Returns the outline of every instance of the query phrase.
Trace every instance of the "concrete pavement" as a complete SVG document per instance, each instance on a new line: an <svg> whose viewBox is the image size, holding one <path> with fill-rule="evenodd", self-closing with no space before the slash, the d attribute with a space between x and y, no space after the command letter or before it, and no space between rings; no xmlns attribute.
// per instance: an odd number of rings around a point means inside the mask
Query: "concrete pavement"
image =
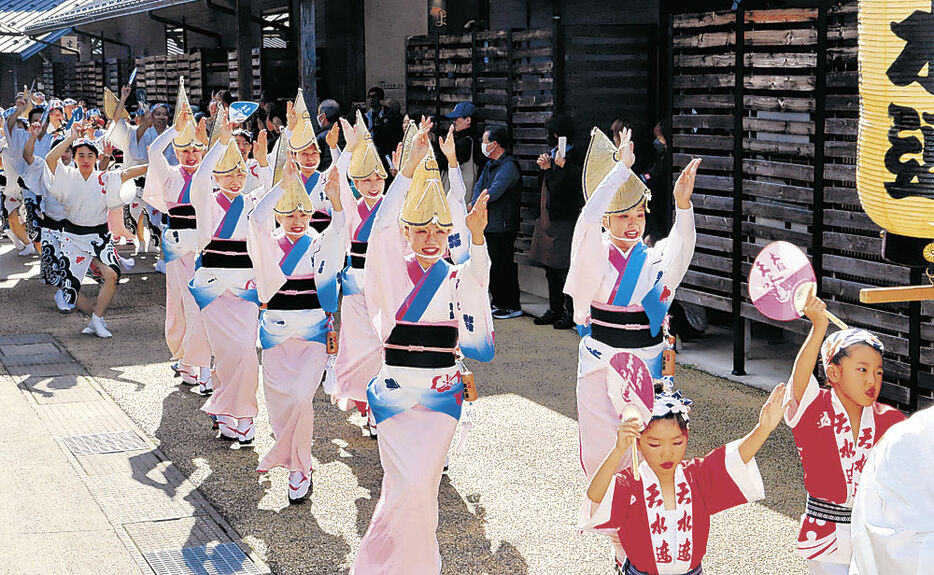
<svg viewBox="0 0 934 575"><path fill-rule="evenodd" d="M286 473L278 470L261 477L254 472L258 459L273 443L261 406L254 449L241 449L216 441L199 407L204 401L172 377L163 338L164 282L161 275L146 273L145 264L120 287L107 319L115 337L105 341L79 334L86 322L76 316L61 316L52 306L50 289L29 278L34 272L3 243L0 253L0 278L15 278L0 283L0 334L50 333L90 376L90 387L99 387L126 415L151 453L154 446L165 457L151 467L175 469L179 475L171 481L122 467L123 478L108 485L113 497L153 483L175 486L165 492L176 499L199 498L218 512L217 522L229 524L231 540L240 537L254 551L257 565L266 562L275 574L347 574L378 497L381 473L376 442L362 435L360 416L343 414L320 391L316 399L315 491L311 504L289 508L285 495ZM577 337L572 333L533 326L529 317L497 323L497 357L492 364L474 365L481 396L464 453L452 449L450 473L442 480L439 536L445 574L604 574L612 572L608 542L593 534L577 535L574 526L584 484L579 465L574 391ZM804 494L800 468L789 431L781 426L757 458L766 484L767 500L715 516L704 571L714 574L807 573L793 550ZM693 370L680 369L677 386L695 400L689 455L697 455L744 434L754 424L765 393ZM96 572L124 573L122 566L140 564L112 540L98 534L127 532L128 516L106 519L107 505L96 503L104 518L93 513L94 492L87 488L91 501L63 499L81 491L72 483L48 483L57 513L72 514L78 528L56 530L55 549L74 555L98 553L116 566ZM24 449L13 459L44 477L65 476L62 465L76 466L47 429L46 448ZM16 546L32 544L39 554L43 549L30 515L45 513L41 488L33 498L22 497L6 526ZM42 418L28 418L29 402L13 415L18 425L0 440L16 443L42 430ZM177 544L206 539L212 531L178 517L172 526L185 535L159 535ZM5 495L20 489L24 474L7 470L0 480ZM13 567L30 566L29 552L14 556ZM138 541L154 540L157 534L136 531ZM45 573L78 573L51 564ZM33 392L16 391L22 404Z"/></svg>

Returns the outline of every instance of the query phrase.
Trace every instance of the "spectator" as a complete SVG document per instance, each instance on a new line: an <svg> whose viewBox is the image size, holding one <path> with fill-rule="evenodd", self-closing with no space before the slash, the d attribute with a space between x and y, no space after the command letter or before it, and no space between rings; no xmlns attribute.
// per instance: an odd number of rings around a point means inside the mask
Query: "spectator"
<svg viewBox="0 0 934 575"><path fill-rule="evenodd" d="M321 129L316 137L317 137L319 148L322 152L318 171L324 172L331 164L331 156L327 151L329 147L326 141L326 137L329 131L335 123L339 120L341 111L339 103L335 100L331 99L321 101L318 107L318 113L316 120ZM343 148L342 134L339 139L339 147Z"/></svg>
<svg viewBox="0 0 934 575"><path fill-rule="evenodd" d="M472 191L476 179L477 169L480 164L476 161L484 156L479 149L481 139L476 136L476 108L471 102L459 102L452 111L444 117L453 121L456 154L467 190ZM447 161L442 153L438 156L439 168L443 173L447 170Z"/></svg>
<svg viewBox="0 0 934 575"><path fill-rule="evenodd" d="M402 124L401 117L396 117L390 109L383 105L382 101L385 96L383 89L376 85L367 92L367 108L364 114L368 128L373 137L373 141L381 158L385 161L385 157L392 154L398 143L402 141Z"/></svg>
<svg viewBox="0 0 934 575"><path fill-rule="evenodd" d="M488 159L473 190L472 201L476 201L485 189L489 192L488 223L485 234L491 263L490 286L494 319L505 319L522 316L519 298L518 269L514 260L515 242L519 226L521 173L518 163L508 150L511 146L511 139L505 127L495 125L484 132L482 142L482 152Z"/></svg>
<svg viewBox="0 0 934 575"><path fill-rule="evenodd" d="M621 137L621 133L623 129L632 129L632 123L627 119L616 118L611 124L609 130L610 136L617 147L620 145Z"/></svg>
<svg viewBox="0 0 934 575"><path fill-rule="evenodd" d="M667 126L666 121L659 121L654 128L653 149L645 164L636 167L636 172L652 192L652 198L649 204L646 226L648 234L654 239L664 237L668 230L671 206L669 200L671 179L668 175L668 153L666 136Z"/></svg>
<svg viewBox="0 0 934 575"><path fill-rule="evenodd" d="M572 298L564 294L564 286L570 265L571 242L576 221L583 204L583 197L581 183L584 155L572 142L575 131L573 120L568 115L552 116L545 124L548 144L553 148L538 158L537 162L543 173L539 216L534 229L529 256L532 261L544 267L549 293L549 309L533 322L537 325L552 325L557 329L570 329L574 326ZM563 158L559 148L559 137L568 138Z"/></svg>

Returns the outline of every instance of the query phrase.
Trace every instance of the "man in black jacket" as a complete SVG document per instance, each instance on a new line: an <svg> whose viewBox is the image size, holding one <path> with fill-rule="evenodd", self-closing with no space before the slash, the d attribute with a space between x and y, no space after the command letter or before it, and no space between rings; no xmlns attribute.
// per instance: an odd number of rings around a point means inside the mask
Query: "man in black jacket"
<svg viewBox="0 0 934 575"><path fill-rule="evenodd" d="M571 117L564 115L551 117L545 124L548 143L553 148L538 158L537 162L543 174L539 217L536 222L529 255L531 261L544 267L549 293L549 310L533 321L537 325L552 325L557 329L568 329L574 327L572 299L563 293L570 262L571 243L575 224L583 204L581 181L584 152L573 144L574 126ZM559 148L559 136L568 139L564 150Z"/></svg>
<svg viewBox="0 0 934 575"><path fill-rule="evenodd" d="M496 126L486 129L482 139L482 152L488 159L473 189L472 204L486 189L489 193L488 212L488 223L485 234L491 263L490 286L494 319L503 319L522 316L519 298L518 269L514 259L515 242L519 227L521 174L518 163L508 150L511 146L511 139L505 127Z"/></svg>

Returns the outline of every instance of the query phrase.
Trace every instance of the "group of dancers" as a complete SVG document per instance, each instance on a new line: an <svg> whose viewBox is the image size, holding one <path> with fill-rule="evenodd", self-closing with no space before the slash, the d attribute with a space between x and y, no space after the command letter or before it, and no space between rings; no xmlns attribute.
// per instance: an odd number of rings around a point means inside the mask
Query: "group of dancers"
<svg viewBox="0 0 934 575"><path fill-rule="evenodd" d="M261 473L280 466L289 472L288 501L299 504L312 494L313 397L321 384L342 409L356 409L367 418L367 433L377 438L384 475L380 498L351 570L356 575L441 573L441 557L437 539L439 486L463 403L477 398L464 358L488 362L494 355L493 321L488 293L490 262L484 237L488 197L484 192L469 206L451 131L438 142L449 169L443 179L429 137L432 119L412 122L391 161L399 173L391 180L363 120L334 124L322 151L301 93L288 107L288 124L270 151L265 131L254 136L238 128L221 105L211 120L196 123L182 85L171 125L167 105L152 106L133 122L123 108L130 90L109 98L106 127L94 113L75 120L73 102L53 100L33 109L33 94L21 93L4 123L5 204L12 234L18 233L18 211L41 249L42 280L59 289L57 300L90 316L85 333L110 337L104 317L122 268L114 247L114 234L126 234L122 208L129 205L159 223L166 279L165 335L177 375L208 397L202 407L219 439L250 445L254 438L261 347L264 395L275 442L257 466ZM610 535L619 574L701 574L712 514L766 496L754 456L783 418L792 429L804 469L808 497L797 544L812 573L847 574L852 556L850 517L860 478L871 449L903 414L877 402L882 380L882 343L865 330L848 329L825 336L828 325L822 302L812 294L804 308L813 325L788 381L773 390L750 433L700 458L686 459L691 402L673 389L667 310L694 254L695 234L691 197L700 160L690 161L674 185L675 217L670 236L649 247L643 240L648 191L631 169L635 159L629 129L622 132L618 148L595 145L607 138L595 130L584 169L586 204L575 226L566 291L573 299L580 340L577 392L581 466L588 482L579 527ZM93 305L81 292L81 282L93 261L104 282ZM820 358L829 388L820 386L812 374ZM587 185L587 175L603 165L597 185ZM318 172L322 153L331 154L331 167ZM113 166L114 147L124 152L121 167Z"/></svg>

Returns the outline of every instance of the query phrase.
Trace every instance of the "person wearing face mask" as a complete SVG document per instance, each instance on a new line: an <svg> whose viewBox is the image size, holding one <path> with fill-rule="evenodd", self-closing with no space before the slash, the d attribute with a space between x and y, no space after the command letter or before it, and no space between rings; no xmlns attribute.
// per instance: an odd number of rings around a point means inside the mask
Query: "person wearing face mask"
<svg viewBox="0 0 934 575"><path fill-rule="evenodd" d="M332 224L320 234L308 227L314 208L306 193L293 163L287 162L281 181L259 200L248 217L247 248L253 263L259 300L267 304L259 320L259 339L262 349L264 399L276 442L258 465L257 472L264 473L279 466L289 470L288 504L299 504L306 500L312 489L312 448L314 425L313 399L328 361L326 345L329 328L329 314L337 312L339 295L338 276L343 266L347 239L337 173L330 171L325 188L333 207Z"/></svg>
<svg viewBox="0 0 934 575"><path fill-rule="evenodd" d="M248 215L255 205L255 195L245 187L248 181L246 165L229 129L224 108L220 107L219 137L193 176L191 183L191 203L195 210L197 244L200 254L200 264L188 286L201 312L205 330L215 361L214 390L202 410L215 418L220 430L220 440L237 441L242 445L251 445L255 434L253 419L257 413L258 365L255 348L258 325L258 299L252 261L247 250Z"/></svg>
<svg viewBox="0 0 934 575"><path fill-rule="evenodd" d="M696 235L691 200L699 160L692 160L682 173L675 187L674 196L678 208L671 236L649 248L643 241L648 190L630 168L635 161L630 130L623 128L620 146L616 148L600 130L594 128L584 167L584 193L588 197L574 230L570 267L564 291L573 298L575 322L582 337L579 349L577 396L581 459L584 475L590 480L614 443L621 414L610 398L609 391L621 377L612 359L623 351L644 360L653 379L663 381L662 352L670 348L665 326L668 308L693 256Z"/></svg>
<svg viewBox="0 0 934 575"><path fill-rule="evenodd" d="M445 192L428 138L431 121L423 121L401 170L388 189L374 221L364 270L369 316L384 346L383 366L367 388L368 401L378 426L380 459L384 472L380 498L351 570L352 575L440 574L441 560L437 539L439 486L464 399L463 367L459 354L484 363L493 359L493 326L487 293L489 263L484 238L488 194L482 192L468 215L459 170L452 161L451 174L452 190ZM443 256L449 251L453 265Z"/></svg>
<svg viewBox="0 0 934 575"><path fill-rule="evenodd" d="M537 325L551 325L557 329L569 329L574 327L573 302L563 291L570 263L571 241L575 223L583 203L581 188L581 177L583 161L583 152L573 144L574 124L569 116L561 115L550 118L545 124L548 143L553 149L538 158L537 162L543 173L539 215L535 225L529 255L531 261L544 267L549 293L549 309L533 322ZM559 137L565 137L568 141L565 150L559 150Z"/></svg>
<svg viewBox="0 0 934 575"><path fill-rule="evenodd" d="M511 139L506 128L502 126L487 128L482 137L482 151L488 160L474 186L472 197L474 203L485 191L489 197L489 223L485 232L491 261L490 286L494 319L508 319L522 316L519 297L518 267L514 259L516 237L519 230L521 173L518 163L508 150L511 145Z"/></svg>
<svg viewBox="0 0 934 575"><path fill-rule="evenodd" d="M327 143L326 139L329 132L334 125L339 122L341 110L339 103L335 100L331 99L322 100L318 107L318 114L316 118L319 127L319 131L317 135L318 145L319 149L325 149ZM322 172L326 171L331 166L332 160L330 154L323 154L321 158L318 170ZM342 145L343 134L338 141L338 147Z"/></svg>

